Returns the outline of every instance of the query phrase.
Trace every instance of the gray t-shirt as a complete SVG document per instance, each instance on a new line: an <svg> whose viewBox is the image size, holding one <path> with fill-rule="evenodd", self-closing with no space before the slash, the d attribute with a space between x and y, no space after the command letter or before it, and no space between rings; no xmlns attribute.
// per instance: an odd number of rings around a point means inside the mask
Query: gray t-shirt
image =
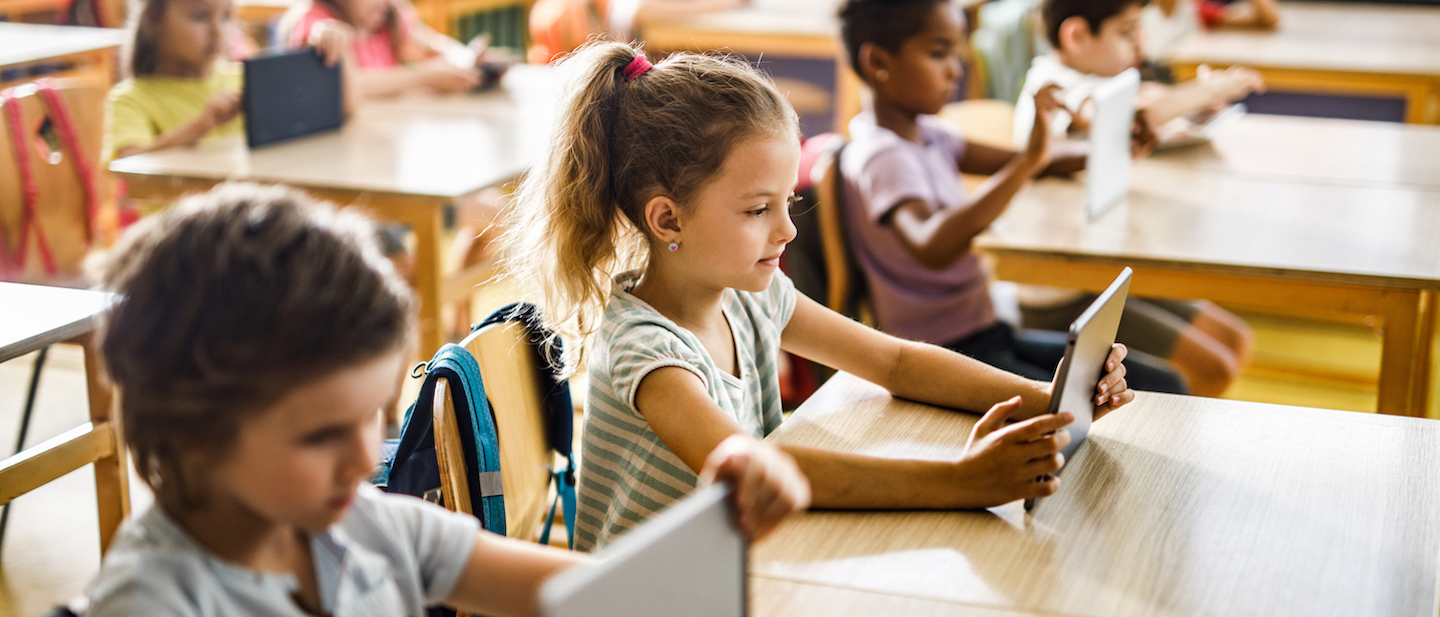
<svg viewBox="0 0 1440 617"><path fill-rule="evenodd" d="M311 546L323 611L348 617L423 617L427 605L440 603L450 596L469 559L480 524L473 516L454 513L414 497L386 494L368 485L362 486L351 509L341 521L323 533L312 536ZM308 617L291 598L298 585L293 575L258 572L220 559L201 546L157 505L126 522L106 556L90 594L91 605L86 617L135 616L269 616Z"/></svg>

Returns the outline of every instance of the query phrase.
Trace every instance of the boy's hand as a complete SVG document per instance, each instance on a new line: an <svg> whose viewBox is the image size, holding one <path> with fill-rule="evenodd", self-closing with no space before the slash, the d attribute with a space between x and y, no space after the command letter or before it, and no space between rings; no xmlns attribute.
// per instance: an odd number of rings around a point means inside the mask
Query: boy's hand
<svg viewBox="0 0 1440 617"><path fill-rule="evenodd" d="M1239 100L1253 92L1264 92L1265 86L1263 79L1258 72L1245 67L1235 66L1219 71L1210 70L1208 66L1202 65L1197 71L1197 79L1212 97L1214 104L1219 105Z"/></svg>
<svg viewBox="0 0 1440 617"><path fill-rule="evenodd" d="M1132 158L1140 158L1149 154L1159 141L1158 135L1149 119L1145 109L1136 109L1131 134L1131 142Z"/></svg>
<svg viewBox="0 0 1440 617"><path fill-rule="evenodd" d="M774 446L760 442L748 436L736 434L724 439L708 456L700 474L702 482L726 481L734 487L732 507L736 526L753 541L761 539L778 527L784 518L808 507L811 496L809 483L792 458Z"/></svg>
<svg viewBox="0 0 1440 617"><path fill-rule="evenodd" d="M1112 411L1134 400L1134 392L1128 389L1128 385L1125 379L1126 370L1122 362L1129 352L1124 344L1114 344L1105 364L1106 373L1097 384L1095 401L1097 405L1093 419L1097 420Z"/></svg>
<svg viewBox="0 0 1440 617"><path fill-rule="evenodd" d="M342 60L355 38L355 32L350 25L335 19L327 19L316 23L312 29L307 40L307 45L317 50L328 66L333 66Z"/></svg>
<svg viewBox="0 0 1440 617"><path fill-rule="evenodd" d="M1046 86L1036 93L1034 100L1036 112L1027 145L1022 155L1024 159L1037 172L1049 164L1051 157L1051 138L1050 133L1051 119L1057 110L1066 110L1057 95L1060 89L1058 85L1052 84Z"/></svg>
<svg viewBox="0 0 1440 617"><path fill-rule="evenodd" d="M998 505L1021 499L1049 496L1059 489L1059 479L1049 475L1063 467L1063 456L1059 451L1072 441L1069 432L1061 429L1075 419L1069 412L1041 415L1007 426L1005 421L1021 408L1021 398L1017 396L992 407L973 428L957 470L974 493L969 500L979 507Z"/></svg>
<svg viewBox="0 0 1440 617"><path fill-rule="evenodd" d="M424 84L441 93L457 93L472 90L480 84L482 77L479 71L473 67L459 67L441 57L422 62L418 67Z"/></svg>

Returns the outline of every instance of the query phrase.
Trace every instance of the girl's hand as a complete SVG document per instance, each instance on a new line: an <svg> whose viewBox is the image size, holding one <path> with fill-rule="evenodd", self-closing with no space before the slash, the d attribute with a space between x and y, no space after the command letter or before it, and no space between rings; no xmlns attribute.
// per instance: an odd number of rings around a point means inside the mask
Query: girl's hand
<svg viewBox="0 0 1440 617"><path fill-rule="evenodd" d="M456 93L470 91L477 87L481 82L482 76L478 70L472 67L458 67L442 58L434 58L417 65L421 75L421 81L427 86L441 93Z"/></svg>
<svg viewBox="0 0 1440 617"><path fill-rule="evenodd" d="M961 459L956 465L957 481L968 484L973 493L967 501L978 507L988 507L1022 499L1049 496L1059 489L1059 479L1049 475L1062 468L1064 460L1060 451L1072 441L1069 432L1061 429L1075 419L1069 412L1041 415L1007 426L1006 420L1021 409L1021 397L1017 396L992 407L973 428Z"/></svg>
<svg viewBox="0 0 1440 617"><path fill-rule="evenodd" d="M327 66L332 66L341 61L355 39L355 31L350 25L335 19L328 19L317 22L313 27L307 40L307 45L317 50L324 60Z"/></svg>
<svg viewBox="0 0 1440 617"><path fill-rule="evenodd" d="M1097 420L1110 412L1134 400L1134 392L1128 389L1128 385L1125 379L1126 370L1122 362L1128 352L1125 345L1117 343L1113 345L1105 366L1106 373L1097 385L1095 402L1097 407L1093 418Z"/></svg>
<svg viewBox="0 0 1440 617"><path fill-rule="evenodd" d="M215 128L235 118L240 113L242 100L240 91L222 91L213 96L207 103L198 116L186 125L177 136L180 143L184 145L193 145Z"/></svg>
<svg viewBox="0 0 1440 617"><path fill-rule="evenodd" d="M809 483L792 458L774 446L760 442L748 436L736 434L726 438L717 445L707 458L700 474L702 482L727 481L734 487L732 507L736 526L753 541L763 538L780 525L785 517L809 507L811 493Z"/></svg>
<svg viewBox="0 0 1440 617"><path fill-rule="evenodd" d="M1050 129L1052 116L1058 109L1067 111L1056 95L1060 90L1058 85L1052 84L1046 86L1036 93L1034 100L1036 112L1027 145L1021 157L1037 172L1049 164L1051 157L1051 142Z"/></svg>

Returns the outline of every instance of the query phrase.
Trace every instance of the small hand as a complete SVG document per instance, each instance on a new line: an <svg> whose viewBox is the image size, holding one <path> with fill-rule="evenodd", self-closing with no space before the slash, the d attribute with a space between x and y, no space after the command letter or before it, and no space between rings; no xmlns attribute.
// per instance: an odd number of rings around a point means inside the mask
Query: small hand
<svg viewBox="0 0 1440 617"><path fill-rule="evenodd" d="M1132 158L1140 158L1148 154L1159 141L1158 135L1147 114L1144 109L1136 109L1134 117L1131 134L1131 142Z"/></svg>
<svg viewBox="0 0 1440 617"><path fill-rule="evenodd" d="M732 435L721 442L708 456L700 475L702 482L727 481L734 487L732 506L737 527L753 541L763 538L779 526L786 517L808 507L811 495L808 481L790 456L772 445L763 443L745 435Z"/></svg>
<svg viewBox="0 0 1440 617"><path fill-rule="evenodd" d="M997 505L1020 499L1049 496L1059 489L1059 479L1049 475L1063 467L1064 458L1060 451L1071 442L1071 435L1063 428L1075 419L1069 412L1040 415L1008 426L1005 421L1020 409L1021 399L1017 396L992 407L973 428L964 454L958 464L963 477L973 486L972 505L983 507Z"/></svg>
<svg viewBox="0 0 1440 617"><path fill-rule="evenodd" d="M1197 78L1210 94L1217 105L1239 100L1253 92L1264 92L1265 84L1259 73L1246 67L1234 66L1221 71L1210 70L1208 66L1202 65L1197 71Z"/></svg>
<svg viewBox="0 0 1440 617"><path fill-rule="evenodd" d="M1123 406L1133 401L1135 396L1134 392L1128 389L1128 385L1125 379L1126 369L1122 362L1128 353L1126 346L1118 343L1113 345L1105 365L1106 372L1097 385L1095 401L1096 407L1094 418L1096 421L1110 412Z"/></svg>
<svg viewBox="0 0 1440 617"><path fill-rule="evenodd" d="M1051 157L1051 137L1050 133L1051 119L1057 111L1069 112L1058 98L1059 86L1050 83L1033 96L1036 111L1031 132L1025 149L1022 154L1034 167L1037 172L1049 164Z"/></svg>
<svg viewBox="0 0 1440 617"><path fill-rule="evenodd" d="M355 30L349 25L336 19L328 19L319 22L313 27L307 40L307 44L318 51L324 60L327 66L332 66L341 61L355 39Z"/></svg>
<svg viewBox="0 0 1440 617"><path fill-rule="evenodd" d="M482 76L478 70L472 67L458 67L442 58L435 58L420 64L420 70L425 84L439 92L446 93L465 92L473 89L480 84Z"/></svg>

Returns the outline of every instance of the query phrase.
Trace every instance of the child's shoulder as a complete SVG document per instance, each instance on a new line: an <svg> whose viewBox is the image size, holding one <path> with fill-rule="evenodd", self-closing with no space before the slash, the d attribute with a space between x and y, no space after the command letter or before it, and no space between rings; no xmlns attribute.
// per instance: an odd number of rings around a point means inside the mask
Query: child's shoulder
<svg viewBox="0 0 1440 617"><path fill-rule="evenodd" d="M86 615L98 616L143 614L151 615L198 614L214 587L203 580L208 570L204 553L157 505L125 523L116 537L90 590L90 608Z"/></svg>
<svg viewBox="0 0 1440 617"><path fill-rule="evenodd" d="M858 179L871 173L892 174L895 168L924 169L924 147L907 140L894 132L875 123L873 115L866 111L851 122L851 141L841 153L841 171L846 177ZM917 118L921 134L927 145L937 147L951 154L957 154L964 146L964 140L960 133L932 116L922 115Z"/></svg>

